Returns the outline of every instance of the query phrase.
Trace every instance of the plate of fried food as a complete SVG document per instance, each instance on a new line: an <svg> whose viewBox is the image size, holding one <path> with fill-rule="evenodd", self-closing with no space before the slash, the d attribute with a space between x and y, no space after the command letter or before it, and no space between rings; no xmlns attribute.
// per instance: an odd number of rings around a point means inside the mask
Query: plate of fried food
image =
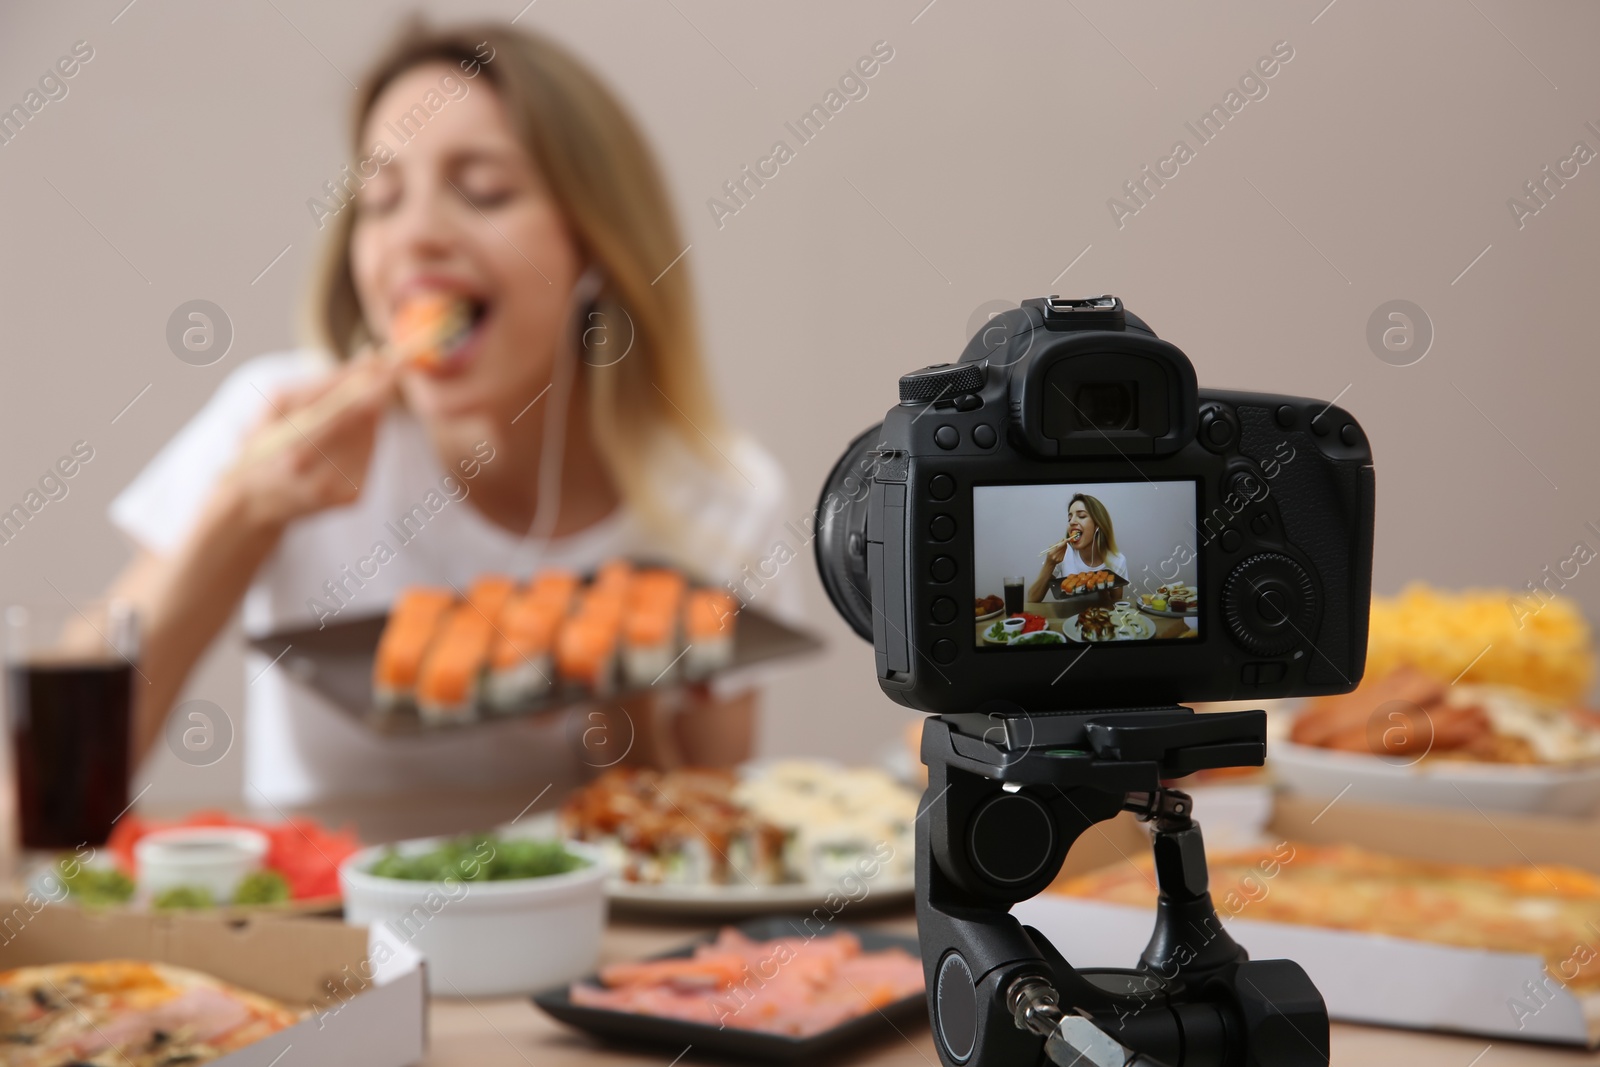
<svg viewBox="0 0 1600 1067"><path fill-rule="evenodd" d="M1005 612L1005 606L1003 598L997 595L991 594L987 596L975 598L975 622L979 623L999 619Z"/></svg>
<svg viewBox="0 0 1600 1067"><path fill-rule="evenodd" d="M1141 616L1129 606L1120 604L1110 608L1099 607L1086 609L1063 623L1062 632L1071 640L1083 643L1095 643L1117 641L1147 640L1155 636L1155 626L1149 619Z"/></svg>
<svg viewBox="0 0 1600 1067"><path fill-rule="evenodd" d="M1290 791L1331 798L1346 790L1363 801L1586 816L1600 806L1600 713L1581 704L1595 669L1589 627L1574 604L1561 599L1547 600L1534 620L1519 620L1505 607L1515 596L1509 591L1443 592L1416 585L1397 598L1373 598L1367 671L1361 685L1351 693L1309 700L1288 723L1278 722L1268 748L1268 764Z"/></svg>
<svg viewBox="0 0 1600 1067"><path fill-rule="evenodd" d="M877 767L845 767L821 760L783 760L731 770L687 767L665 772L639 768L614 768L570 796L557 816L560 835L598 847L612 871L605 888L611 903L636 911L709 917L766 914L786 910L808 911L831 899L884 903L908 900L912 889L913 828L921 794Z"/></svg>

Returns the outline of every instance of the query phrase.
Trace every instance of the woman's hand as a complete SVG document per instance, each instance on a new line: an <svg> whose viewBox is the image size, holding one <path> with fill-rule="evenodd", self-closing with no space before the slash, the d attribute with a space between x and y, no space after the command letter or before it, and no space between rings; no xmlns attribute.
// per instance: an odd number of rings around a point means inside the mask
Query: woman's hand
<svg viewBox="0 0 1600 1067"><path fill-rule="evenodd" d="M1050 591L1054 582L1054 569L1064 556L1064 546L1059 555L1052 551L1046 558L1034 580L1029 586L1026 595L1026 601L1031 602L1043 602Z"/></svg>
<svg viewBox="0 0 1600 1067"><path fill-rule="evenodd" d="M1067 541L1064 539L1048 549L1045 554L1046 564L1052 568L1063 562L1069 546Z"/></svg>
<svg viewBox="0 0 1600 1067"><path fill-rule="evenodd" d="M395 387L396 372L392 362L365 354L317 383L285 390L272 397L261 423L246 439L238 464L223 478L218 491L236 495L243 516L255 529L280 529L295 519L354 501L360 494L376 439L377 428Z"/></svg>

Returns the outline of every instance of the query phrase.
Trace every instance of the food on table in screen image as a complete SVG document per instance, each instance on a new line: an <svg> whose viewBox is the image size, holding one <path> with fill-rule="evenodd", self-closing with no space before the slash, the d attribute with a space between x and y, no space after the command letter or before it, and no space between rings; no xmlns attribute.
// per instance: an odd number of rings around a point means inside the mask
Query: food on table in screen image
<svg viewBox="0 0 1600 1067"><path fill-rule="evenodd" d="M641 567L620 559L603 564L590 582L561 569L540 572L523 585L506 576L488 575L478 578L460 599L449 589L413 588L398 597L380 639L373 667L373 697L379 710L394 712L414 707L425 722L440 724L471 721L481 713L514 713L552 697L610 694L621 687L646 688L664 681L702 681L733 664L740 603L723 589L694 587L684 574L670 567Z"/></svg>
<svg viewBox="0 0 1600 1067"><path fill-rule="evenodd" d="M125 1067L184 1067L210 1062L298 1023L308 1013L195 970L160 963L115 959L30 966L0 972L0 1047L5 1048L4 1062L15 1067L86 1067L103 1064Z"/></svg>
<svg viewBox="0 0 1600 1067"><path fill-rule="evenodd" d="M1600 991L1600 957L1592 952L1575 961L1574 946L1593 944L1596 935L1591 928L1600 909L1600 876L1572 867L1553 865L1494 867L1425 861L1388 855L1352 846L1283 842L1271 848L1209 852L1210 893L1224 919L1238 912L1250 920L1332 928L1469 948L1541 955L1567 988L1577 991ZM1058 880L1048 892L1148 909L1156 906L1157 894L1152 856L1144 853L1094 872Z"/></svg>
<svg viewBox="0 0 1600 1067"><path fill-rule="evenodd" d="M723 928L712 942L697 946L691 956L612 964L601 969L599 985L577 982L570 989L571 1002L583 1006L665 1017L688 1022L802 1037L818 1034L908 997L920 995L924 988L921 960L899 947L864 952L858 938L848 930L816 937L795 936L760 942L733 928ZM758 984L749 981L752 974L762 975Z"/></svg>
<svg viewBox="0 0 1600 1067"><path fill-rule="evenodd" d="M567 836L600 846L620 879L638 884L768 886L801 883L830 884L868 860L879 870L897 874L909 872L918 793L877 768L844 768L798 759L753 768L747 775L705 768L668 771L616 768L571 795L561 809L560 822Z"/></svg>
<svg viewBox="0 0 1600 1067"><path fill-rule="evenodd" d="M1067 575L1060 579L1061 597L1078 596L1111 588L1123 582L1122 578L1109 570L1096 570L1088 572L1080 572Z"/></svg>
<svg viewBox="0 0 1600 1067"><path fill-rule="evenodd" d="M1143 604L1154 611L1169 612L1176 614L1198 614L1198 590L1193 586L1181 584L1160 585L1153 593L1141 594L1140 599Z"/></svg>
<svg viewBox="0 0 1600 1067"><path fill-rule="evenodd" d="M1417 584L1395 598L1373 597L1366 674L1354 692L1310 700L1297 716L1288 736L1295 744L1408 759L1567 766L1600 763L1600 714L1579 704L1595 672L1590 629L1572 601L1550 598L1535 617L1519 619L1511 608L1517 597L1509 590L1448 593Z"/></svg>

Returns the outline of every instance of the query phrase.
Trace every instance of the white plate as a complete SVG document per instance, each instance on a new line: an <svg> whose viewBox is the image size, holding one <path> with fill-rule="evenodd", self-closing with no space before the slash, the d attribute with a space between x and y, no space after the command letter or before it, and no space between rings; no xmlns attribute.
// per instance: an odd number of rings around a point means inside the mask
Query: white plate
<svg viewBox="0 0 1600 1067"><path fill-rule="evenodd" d="M1600 766L1569 768L1534 765L1507 765L1428 759L1412 765L1374 755L1323 749L1274 738L1268 742L1267 766L1288 791L1331 800L1347 789L1350 800L1366 804L1388 804L1579 816L1591 814L1600 804Z"/></svg>
<svg viewBox="0 0 1600 1067"><path fill-rule="evenodd" d="M604 881L606 899L633 912L672 916L712 918L760 915L784 911L808 911L823 905L829 894L844 895L837 881L759 886L746 884L717 886L660 884L650 885L625 881L613 874ZM869 891L854 904L897 904L910 901L914 891L912 875L882 871L875 877L862 879ZM503 836L561 837L557 813L544 812L495 829Z"/></svg>
<svg viewBox="0 0 1600 1067"><path fill-rule="evenodd" d="M1120 641L1149 640L1155 636L1155 625L1147 618L1140 616L1134 616L1134 620L1138 625L1138 634L1129 636L1118 635L1108 639L1086 639L1081 635L1077 615L1063 622L1062 633L1072 641L1087 644L1099 644Z"/></svg>
<svg viewBox="0 0 1600 1067"><path fill-rule="evenodd" d="M1016 635L1007 642L1008 645L1021 645L1021 647L1042 647L1046 645L1063 645L1068 643L1067 639L1058 631L1044 629ZM1031 638L1040 633L1050 635L1055 639L1042 642L1022 642L1022 638Z"/></svg>
<svg viewBox="0 0 1600 1067"><path fill-rule="evenodd" d="M835 883L800 883L762 887L743 885L713 886L645 885L612 879L605 884L608 900L632 911L647 911L662 915L708 917L759 915L779 911L809 911L821 906L830 894L843 895ZM892 875L882 872L877 878L863 880L868 887L868 894L859 901L865 904L900 903L912 899L913 883L910 874Z"/></svg>
<svg viewBox="0 0 1600 1067"><path fill-rule="evenodd" d="M992 612L975 616L975 623L980 623L989 622L999 618L1005 614L1005 609L1002 605L1002 607Z"/></svg>
<svg viewBox="0 0 1600 1067"><path fill-rule="evenodd" d="M1137 605L1141 611L1154 616L1169 618L1191 618L1198 616L1198 608L1181 613L1155 609L1141 602Z"/></svg>

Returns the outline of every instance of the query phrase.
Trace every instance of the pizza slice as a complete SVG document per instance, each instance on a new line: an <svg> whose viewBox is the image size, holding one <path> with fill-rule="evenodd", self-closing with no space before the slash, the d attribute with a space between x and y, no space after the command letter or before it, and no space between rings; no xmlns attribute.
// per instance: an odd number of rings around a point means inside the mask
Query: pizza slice
<svg viewBox="0 0 1600 1067"><path fill-rule="evenodd" d="M90 963L65 963L18 968L0 974L0 1059L19 1067L178 1067L206 1063L295 1024L304 1014L283 1004L199 972L163 964L129 960L114 960Z"/></svg>
<svg viewBox="0 0 1600 1067"><path fill-rule="evenodd" d="M1564 865L1493 867L1402 858L1347 845L1315 845L1285 842L1276 849L1218 851L1209 858L1210 892L1221 916L1348 930L1468 948L1542 955L1551 973L1576 992L1600 991L1600 951L1596 950L1595 919L1600 913L1600 875ZM1097 871L1058 880L1051 893L1153 909L1157 895L1153 861L1147 854Z"/></svg>

